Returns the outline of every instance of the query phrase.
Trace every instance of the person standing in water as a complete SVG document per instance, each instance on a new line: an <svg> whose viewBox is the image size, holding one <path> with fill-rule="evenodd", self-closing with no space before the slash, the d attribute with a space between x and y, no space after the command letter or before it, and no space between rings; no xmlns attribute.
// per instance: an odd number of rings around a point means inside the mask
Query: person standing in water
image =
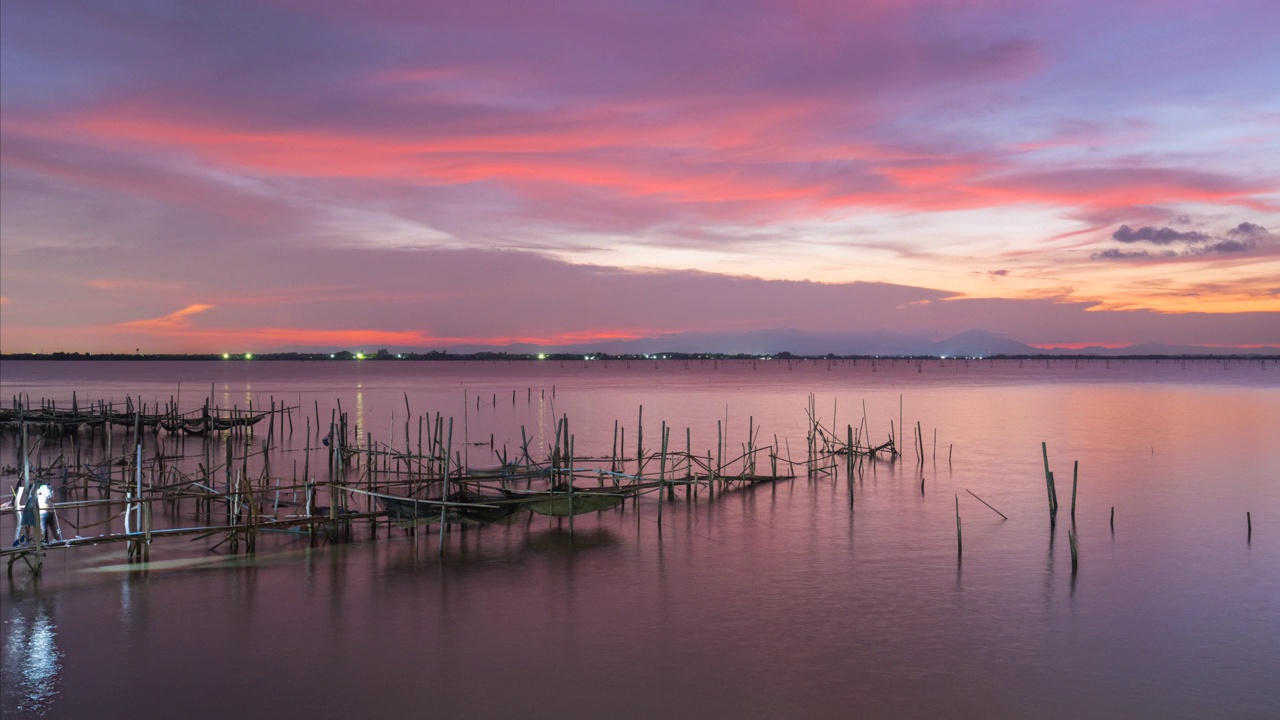
<svg viewBox="0 0 1280 720"><path fill-rule="evenodd" d="M36 526L36 509L33 505L31 497L26 491L25 485L19 484L14 492L14 505L17 523L15 533L14 547L31 541L30 533Z"/></svg>
<svg viewBox="0 0 1280 720"><path fill-rule="evenodd" d="M62 542L63 540L56 514L52 507L52 491L47 482L42 482L36 492L40 514L40 528L45 542L50 542L51 534L56 533L57 541Z"/></svg>

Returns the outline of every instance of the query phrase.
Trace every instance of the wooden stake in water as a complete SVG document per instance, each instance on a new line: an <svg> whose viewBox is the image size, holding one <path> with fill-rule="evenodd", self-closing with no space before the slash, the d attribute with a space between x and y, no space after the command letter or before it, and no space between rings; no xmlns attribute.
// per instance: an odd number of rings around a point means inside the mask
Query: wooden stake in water
<svg viewBox="0 0 1280 720"><path fill-rule="evenodd" d="M1247 527L1247 540L1251 541L1252 528L1251 517L1251 512L1246 511Z"/></svg>
<svg viewBox="0 0 1280 720"><path fill-rule="evenodd" d="M636 449L637 455L637 464L636 475L639 476L643 474L643 405L640 405L638 410L637 433L637 445Z"/></svg>
<svg viewBox="0 0 1280 720"><path fill-rule="evenodd" d="M663 504L663 493L665 482L667 447L668 432L664 420L660 428L661 442L661 448L658 495L658 514L657 521L659 533L661 532L662 524Z"/></svg>
<svg viewBox="0 0 1280 720"><path fill-rule="evenodd" d="M1074 462L1073 473L1072 504L1071 502L1071 518L1074 523L1075 520L1076 498L1077 494L1078 472L1078 460Z"/></svg>
<svg viewBox="0 0 1280 720"><path fill-rule="evenodd" d="M1049 490L1051 509L1051 519L1056 520L1056 514L1058 507L1056 488L1056 481L1054 473L1050 472L1048 475Z"/></svg>
<svg viewBox="0 0 1280 720"><path fill-rule="evenodd" d="M1047 442L1042 442L1042 450L1044 461L1044 465L1047 494L1051 519L1056 515L1055 496L1053 485L1052 474L1049 468L1049 464L1047 454Z"/></svg>
<svg viewBox="0 0 1280 720"><path fill-rule="evenodd" d="M618 461L618 436L619 424L617 419L615 419L614 429L613 446L611 457L611 463L610 467L612 472L618 472L617 459Z"/></svg>
<svg viewBox="0 0 1280 720"><path fill-rule="evenodd" d="M981 498L971 491L966 489L966 493L967 492L988 507L998 514L1006 520L1008 520L1007 516L1006 516L998 510Z"/></svg>
<svg viewBox="0 0 1280 720"><path fill-rule="evenodd" d="M710 473L711 476L709 484L709 497L714 498L714 489L716 476L722 473L723 449L723 436L724 428L719 418L717 421L717 442L715 468L714 472ZM708 462L710 463L710 457Z"/></svg>
<svg viewBox="0 0 1280 720"><path fill-rule="evenodd" d="M449 420L448 440L445 448L443 464L444 479L442 488L439 539L439 555L442 557L444 553L444 541L446 525L446 506L443 502L447 502L449 490L450 460L450 455L452 448L453 419L452 416Z"/></svg>
<svg viewBox="0 0 1280 720"><path fill-rule="evenodd" d="M955 507L957 531L957 544L958 558L962 556L962 541L961 522L958 504L958 494L955 494Z"/></svg>
<svg viewBox="0 0 1280 720"><path fill-rule="evenodd" d="M567 449L568 479L569 511L569 521L570 537L572 538L574 534L574 471L573 466L574 440L573 436L568 434L568 421L566 414L564 421Z"/></svg>
<svg viewBox="0 0 1280 720"><path fill-rule="evenodd" d="M1069 531L1069 541L1072 563L1072 575L1074 576L1078 570L1078 546L1077 537L1074 531Z"/></svg>

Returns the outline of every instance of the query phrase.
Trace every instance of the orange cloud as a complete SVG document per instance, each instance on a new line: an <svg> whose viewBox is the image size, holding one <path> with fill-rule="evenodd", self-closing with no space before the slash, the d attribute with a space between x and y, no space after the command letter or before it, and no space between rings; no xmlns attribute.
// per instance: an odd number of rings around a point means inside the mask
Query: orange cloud
<svg viewBox="0 0 1280 720"><path fill-rule="evenodd" d="M216 307L208 304L193 304L163 317L119 323L120 328L135 330L142 329L168 330L185 328L190 325L190 317Z"/></svg>
<svg viewBox="0 0 1280 720"><path fill-rule="evenodd" d="M261 351L272 349L305 347L320 348L345 348L387 346L428 348L467 345L503 346L511 344L560 345L597 341L628 340L659 334L651 330L635 331L597 330L559 332L537 335L459 336L434 335L416 330L403 331L371 329L319 329L276 327L226 328L192 328L187 317L214 306L195 305L161 318L119 324L118 328L154 336L151 341L182 352L211 352L230 347L251 347Z"/></svg>
<svg viewBox="0 0 1280 720"><path fill-rule="evenodd" d="M111 278L99 278L86 281L86 285L95 289L112 292L124 290L135 291L142 290L164 292L169 292L183 289L183 285L179 283L171 283L155 282L133 278L113 277Z"/></svg>

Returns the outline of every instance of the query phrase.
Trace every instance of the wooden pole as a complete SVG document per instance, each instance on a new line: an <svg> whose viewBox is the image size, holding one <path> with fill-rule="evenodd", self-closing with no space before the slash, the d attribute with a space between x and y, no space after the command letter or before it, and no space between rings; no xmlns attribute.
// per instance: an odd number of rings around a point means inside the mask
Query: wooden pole
<svg viewBox="0 0 1280 720"><path fill-rule="evenodd" d="M568 421L566 415L564 419L567 450L568 472L569 514L570 536L573 537L574 533L574 517L575 513L574 502L574 477L573 466L574 438L568 434Z"/></svg>
<svg viewBox="0 0 1280 720"><path fill-rule="evenodd" d="M1056 512L1054 497L1052 474L1050 471L1047 454L1047 442L1042 442L1042 450L1044 461L1046 488L1051 519L1055 516Z"/></svg>
<svg viewBox="0 0 1280 720"><path fill-rule="evenodd" d="M614 427L613 442L611 454L611 470L614 472L618 472L617 462L618 458L618 439L619 423L617 419L615 419Z"/></svg>
<svg viewBox="0 0 1280 720"><path fill-rule="evenodd" d="M637 436L637 464L636 475L640 477L643 473L643 405L640 405L638 413Z"/></svg>
<svg viewBox="0 0 1280 720"><path fill-rule="evenodd" d="M1078 460L1074 462L1073 471L1072 501L1071 504L1071 518L1074 523L1075 519L1075 515L1078 477Z"/></svg>
<svg viewBox="0 0 1280 720"><path fill-rule="evenodd" d="M439 545L439 555L442 557L444 553L444 544L446 521L446 510L447 506L444 503L448 501L449 488L449 464L452 445L453 417L449 419L448 439L444 455L444 477L440 518Z"/></svg>
<svg viewBox="0 0 1280 720"><path fill-rule="evenodd" d="M1002 513L984 500L971 491L966 489L966 493L967 492L988 507L998 514L1007 521L1009 519Z"/></svg>
<svg viewBox="0 0 1280 720"><path fill-rule="evenodd" d="M713 474L711 484L711 497L714 498L714 490L715 476L724 474L722 465L723 457L723 426L718 418L717 423L717 440L715 472Z"/></svg>
<svg viewBox="0 0 1280 720"><path fill-rule="evenodd" d="M667 450L667 428L663 420L660 431L662 441L661 445L658 502L658 515L657 520L659 533L661 531L662 526L663 504L663 491L665 488L665 477Z"/></svg>
<svg viewBox="0 0 1280 720"><path fill-rule="evenodd" d="M686 485L686 502L689 502L693 484L691 478L693 465L692 463L691 440L691 430L688 426L686 429L686 478L690 480Z"/></svg>

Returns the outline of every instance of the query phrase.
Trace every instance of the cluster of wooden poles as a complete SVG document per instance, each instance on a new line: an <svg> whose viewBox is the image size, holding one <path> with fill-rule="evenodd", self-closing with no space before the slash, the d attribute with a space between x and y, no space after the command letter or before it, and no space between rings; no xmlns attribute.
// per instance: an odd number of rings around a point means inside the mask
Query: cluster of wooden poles
<svg viewBox="0 0 1280 720"><path fill-rule="evenodd" d="M223 410L206 403L196 413L177 413L178 399L151 407L128 400L122 410L105 401L61 410L45 399L35 406L17 397L2 427L14 431L15 471L28 499L39 482L55 485L60 501L52 506L60 521L73 526L76 536L51 544L36 531L33 544L0 550L11 568L20 559L37 575L48 550L123 541L129 562L149 562L151 544L160 538L212 539L232 553L255 552L260 531L305 532L310 539L350 540L355 524L368 520L370 537L377 538L380 526L395 525L414 535L419 526L439 523L442 553L447 526L507 521L521 511L567 519L572 533L574 515L633 504L642 496L657 492L657 523L661 532L663 500L673 502L682 487L686 501L696 501L704 488L709 499L741 487L795 478L797 467L813 477L883 458L899 458L892 420L888 440L873 443L866 413L839 438L818 419L810 395L807 457L793 461L787 442L761 442L762 429L750 417L747 438L732 452L725 421L717 421L717 448L700 453L693 450L691 429L685 428L683 449L672 440L672 427L662 421L655 448L645 447L643 405L637 415L633 452L629 452L625 427L615 421L611 454L604 458L579 455L567 415L557 419L554 439L545 455L535 451L523 425L518 449L496 448L491 435L487 443L456 443L453 418L438 413L417 416L417 443L414 447L407 394L402 442L395 427L386 443L367 433L361 445L340 402L322 431L318 402L313 419L306 413L302 468L295 456L290 474L277 471L297 449L281 448L276 438L292 434L295 408L271 401L269 409ZM483 469L471 468L463 457L468 446L488 446L499 465ZM316 482L311 469L312 452L322 450L328 460L324 482ZM239 421L205 426L215 431L191 432L184 421L192 417ZM322 489L329 504L317 504ZM198 444L188 452L189 438Z"/></svg>

